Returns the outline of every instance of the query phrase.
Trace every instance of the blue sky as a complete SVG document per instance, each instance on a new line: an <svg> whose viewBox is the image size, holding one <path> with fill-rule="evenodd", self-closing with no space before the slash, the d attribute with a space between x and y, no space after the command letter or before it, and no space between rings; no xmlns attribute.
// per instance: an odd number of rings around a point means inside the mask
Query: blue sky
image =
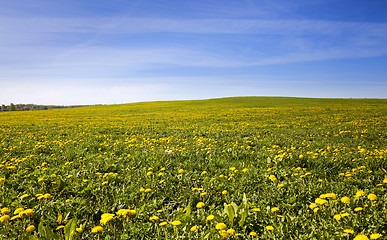
<svg viewBox="0 0 387 240"><path fill-rule="evenodd" d="M77 104L106 104L161 100L196 99L236 96L286 96L309 97L369 98L387 98L387 0L293 0L205 0L188 1L160 0L49 0L0 0L0 103L24 103L68 105Z"/></svg>

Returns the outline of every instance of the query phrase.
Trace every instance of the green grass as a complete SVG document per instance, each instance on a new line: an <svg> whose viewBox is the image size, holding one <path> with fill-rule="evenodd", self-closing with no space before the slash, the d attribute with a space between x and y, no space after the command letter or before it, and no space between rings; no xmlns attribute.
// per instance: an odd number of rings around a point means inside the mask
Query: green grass
<svg viewBox="0 0 387 240"><path fill-rule="evenodd" d="M0 238L9 239L53 239L57 238L86 239L223 239L227 234L229 239L354 239L357 234L371 235L378 233L386 236L387 139L386 135L387 99L331 99L264 97L239 97L190 101L151 102L42 111L0 113L0 180L0 208L4 209L0 226ZM13 217L17 208L32 209L34 214L6 221L6 215ZM100 222L103 212L117 215L105 224ZM124 217L117 214L120 209L136 210L135 214ZM326 199L327 203L319 204L315 211L309 206L319 198ZM221 232L214 226L218 223L225 223L230 233ZM103 232L93 233L92 228L99 225L103 227ZM347 205L339 200L346 195L350 201ZM29 233L25 228L33 224L37 228ZM170 224L177 219L182 223L176 227ZM198 210L196 206L199 201L206 205ZM360 189L366 195L354 197ZM378 199L371 201L366 197L375 195ZM205 220L209 215L215 215L213 220ZM353 234L345 233L344 229L353 230ZM50 193L51 198L38 197ZM344 213L350 214L341 218L336 216ZM278 212L271 212L274 207L280 208ZM195 231L189 230L194 226L200 227ZM275 230L267 230L266 226L272 226ZM141 188L152 190L145 193ZM166 226L158 225L165 220ZM259 207L258 213L251 210ZM158 220L149 220L156 215Z"/></svg>

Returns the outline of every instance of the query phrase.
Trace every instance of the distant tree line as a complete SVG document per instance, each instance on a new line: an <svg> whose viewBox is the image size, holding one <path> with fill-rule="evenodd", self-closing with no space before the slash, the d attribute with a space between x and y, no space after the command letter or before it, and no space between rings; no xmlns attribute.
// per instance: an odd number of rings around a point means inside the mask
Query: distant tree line
<svg viewBox="0 0 387 240"><path fill-rule="evenodd" d="M78 105L68 106L50 105L45 105L27 104L14 104L12 103L9 105L2 104L0 110L1 111L22 111L41 110L59 109L62 108L71 108L87 106L88 105Z"/></svg>

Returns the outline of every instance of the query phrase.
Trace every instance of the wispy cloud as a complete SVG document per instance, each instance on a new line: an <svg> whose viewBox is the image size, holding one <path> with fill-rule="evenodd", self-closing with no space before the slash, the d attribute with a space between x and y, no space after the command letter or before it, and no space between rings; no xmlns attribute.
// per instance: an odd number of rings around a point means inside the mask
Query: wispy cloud
<svg viewBox="0 0 387 240"><path fill-rule="evenodd" d="M286 35L290 34L294 35L305 34L331 35L352 33L358 35L366 33L375 36L385 36L387 32L387 23L372 23L356 22L334 21L310 20L273 20L251 19L184 19L162 18L135 18L119 17L97 18L73 18L37 17L18 18L6 17L0 17L0 30L5 33L19 32L28 33L62 33L66 32L77 33L88 32L97 33L120 33L118 34L133 33L162 32L193 33L209 33L214 34L219 33L242 34L271 34Z"/></svg>

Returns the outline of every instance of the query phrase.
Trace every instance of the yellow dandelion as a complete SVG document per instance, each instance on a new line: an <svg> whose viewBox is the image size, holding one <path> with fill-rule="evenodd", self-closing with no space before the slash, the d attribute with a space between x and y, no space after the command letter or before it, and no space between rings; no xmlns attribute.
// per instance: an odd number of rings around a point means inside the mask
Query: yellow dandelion
<svg viewBox="0 0 387 240"><path fill-rule="evenodd" d="M105 213L101 215L101 218L100 223L104 225L108 224L106 223L112 220L115 215L116 214Z"/></svg>
<svg viewBox="0 0 387 240"><path fill-rule="evenodd" d="M318 205L315 203L311 203L309 206L309 208L313 209L317 207Z"/></svg>
<svg viewBox="0 0 387 240"><path fill-rule="evenodd" d="M26 210L19 212L19 217L27 216L31 216L34 212L32 209L26 209Z"/></svg>
<svg viewBox="0 0 387 240"><path fill-rule="evenodd" d="M250 211L254 212L258 212L262 210L259 208L254 208L250 210Z"/></svg>
<svg viewBox="0 0 387 240"><path fill-rule="evenodd" d="M270 231L274 230L274 227L270 225L269 225L265 227L265 229Z"/></svg>
<svg viewBox="0 0 387 240"><path fill-rule="evenodd" d="M222 193L222 195L227 195L228 191L227 193L227 190L223 190Z"/></svg>
<svg viewBox="0 0 387 240"><path fill-rule="evenodd" d="M5 207L1 209L1 213L3 214L7 214L11 212L10 211L9 208Z"/></svg>
<svg viewBox="0 0 387 240"><path fill-rule="evenodd" d="M207 216L206 220L209 221L213 220L214 219L214 215L210 215L208 216Z"/></svg>
<svg viewBox="0 0 387 240"><path fill-rule="evenodd" d="M198 202L196 206L198 208L203 208L205 205L206 204L202 202Z"/></svg>
<svg viewBox="0 0 387 240"><path fill-rule="evenodd" d="M190 231L196 231L200 228L196 225L192 227L191 227Z"/></svg>
<svg viewBox="0 0 387 240"><path fill-rule="evenodd" d="M372 201L375 201L377 198L378 197L374 194L372 193L368 195L367 198Z"/></svg>
<svg viewBox="0 0 387 240"><path fill-rule="evenodd" d="M0 217L0 222L6 222L10 220L10 216L8 215L4 215Z"/></svg>
<svg viewBox="0 0 387 240"><path fill-rule="evenodd" d="M222 237L226 238L230 236L230 234L225 230L220 230L219 233Z"/></svg>
<svg viewBox="0 0 387 240"><path fill-rule="evenodd" d="M170 223L174 226L178 226L181 225L182 222L178 220L175 220Z"/></svg>
<svg viewBox="0 0 387 240"><path fill-rule="evenodd" d="M373 239L377 239L383 236L384 235L377 233L373 233L375 234L371 234L370 238Z"/></svg>
<svg viewBox="0 0 387 240"><path fill-rule="evenodd" d="M369 239L366 235L361 234L357 235L354 239L355 240L369 240Z"/></svg>
<svg viewBox="0 0 387 240"><path fill-rule="evenodd" d="M342 202L346 204L350 203L350 198L345 196L341 198L341 202Z"/></svg>
<svg viewBox="0 0 387 240"><path fill-rule="evenodd" d="M257 233L253 231L248 234L252 236L257 236Z"/></svg>
<svg viewBox="0 0 387 240"><path fill-rule="evenodd" d="M152 216L148 219L151 221L158 221L159 219L159 217L157 216Z"/></svg>
<svg viewBox="0 0 387 240"><path fill-rule="evenodd" d="M345 233L354 234L354 231L351 229L344 229L343 232Z"/></svg>
<svg viewBox="0 0 387 240"><path fill-rule="evenodd" d="M221 230L227 228L226 224L222 223L217 223L215 227L217 230Z"/></svg>
<svg viewBox="0 0 387 240"><path fill-rule="evenodd" d="M353 210L357 212L363 210L363 208L361 207L357 207Z"/></svg>
<svg viewBox="0 0 387 240"><path fill-rule="evenodd" d="M31 232L35 230L36 229L34 225L29 225L26 229L27 232Z"/></svg>
<svg viewBox="0 0 387 240"><path fill-rule="evenodd" d="M315 203L320 204L318 205L322 205L326 203L327 201L327 200L319 198L318 197L315 201Z"/></svg>
<svg viewBox="0 0 387 240"><path fill-rule="evenodd" d="M29 196L29 194L24 194L19 198L22 199L23 199Z"/></svg>
<svg viewBox="0 0 387 240"><path fill-rule="evenodd" d="M354 197L357 198L358 198L365 195L365 192L362 190L358 190L360 191L357 191Z"/></svg>
<svg viewBox="0 0 387 240"><path fill-rule="evenodd" d="M165 222L161 222L159 225L159 226L163 226L167 225L167 222L163 221Z"/></svg>
<svg viewBox="0 0 387 240"><path fill-rule="evenodd" d="M93 227L91 232L94 233L98 233L103 231L103 227L99 226L94 226L96 227Z"/></svg>
<svg viewBox="0 0 387 240"><path fill-rule="evenodd" d="M278 207L273 207L271 210L271 212L276 212L280 210Z"/></svg>
<svg viewBox="0 0 387 240"><path fill-rule="evenodd" d="M275 175L271 175L270 174L269 179L274 182L274 181L278 180L277 179Z"/></svg>

